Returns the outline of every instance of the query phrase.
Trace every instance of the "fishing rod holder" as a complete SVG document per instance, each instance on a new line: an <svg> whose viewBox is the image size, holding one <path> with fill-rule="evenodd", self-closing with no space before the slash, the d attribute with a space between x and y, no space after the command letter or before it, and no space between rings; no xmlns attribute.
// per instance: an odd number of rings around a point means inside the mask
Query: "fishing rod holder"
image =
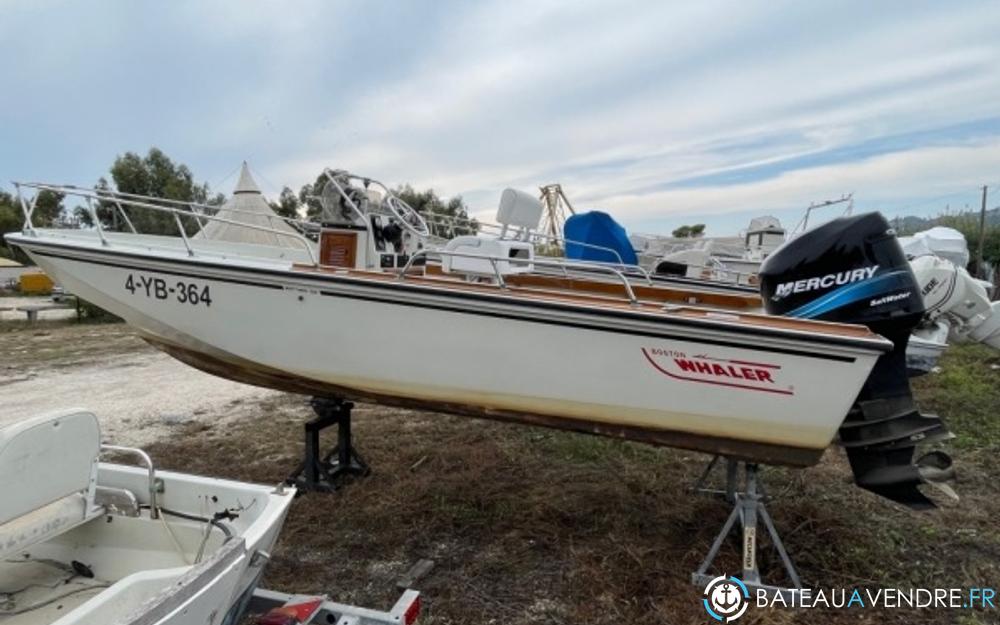
<svg viewBox="0 0 1000 625"><path fill-rule="evenodd" d="M737 521L741 527L741 573L739 578L750 591L763 590L770 596L779 593L789 600L804 587L767 510L764 502L765 496L758 480L758 465L727 458L727 483L724 491L707 489L702 486L720 457L715 456L694 487L701 492L723 494L733 505L733 509L713 543L706 557L691 578L693 584L704 588L718 576L709 573L710 568ZM779 555L786 573L792 587L779 587L763 583L758 566L757 553L758 522L762 522L774 547ZM739 491L738 476L739 465L743 465L745 478L743 491Z"/></svg>
<svg viewBox="0 0 1000 625"><path fill-rule="evenodd" d="M353 446L352 429L352 412L354 404L339 398L315 397L310 400L310 405L318 416L304 424L305 448L303 460L285 482L296 487L301 492L334 492L350 478L367 476L371 471L368 464ZM330 426L337 426L337 443L332 450L324 455L320 447L320 433Z"/></svg>

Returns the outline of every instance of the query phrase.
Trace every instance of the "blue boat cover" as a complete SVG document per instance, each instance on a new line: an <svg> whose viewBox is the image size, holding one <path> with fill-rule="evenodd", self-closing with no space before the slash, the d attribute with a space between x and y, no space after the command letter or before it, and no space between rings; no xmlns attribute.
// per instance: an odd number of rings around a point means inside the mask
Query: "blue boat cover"
<svg viewBox="0 0 1000 625"><path fill-rule="evenodd" d="M638 259L624 228L609 215L598 211L589 212L573 215L566 220L564 227L564 237L566 241L566 257L570 259L616 263L621 262L625 264L636 265ZM622 258L620 259L608 250L614 250ZM609 249L599 249L589 246L598 246ZM587 245L578 245L573 242L579 242Z"/></svg>

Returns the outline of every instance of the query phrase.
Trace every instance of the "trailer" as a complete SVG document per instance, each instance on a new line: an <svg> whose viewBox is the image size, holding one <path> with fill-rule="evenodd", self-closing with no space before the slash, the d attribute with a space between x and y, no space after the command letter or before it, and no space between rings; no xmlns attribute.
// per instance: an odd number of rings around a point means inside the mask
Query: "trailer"
<svg viewBox="0 0 1000 625"><path fill-rule="evenodd" d="M420 592L411 589L405 590L389 611L381 611L333 602L326 596L289 594L259 588L254 591L249 604L249 613L262 615L256 621L257 625L325 625L329 624L342 625L413 625L417 620L421 607Z"/></svg>

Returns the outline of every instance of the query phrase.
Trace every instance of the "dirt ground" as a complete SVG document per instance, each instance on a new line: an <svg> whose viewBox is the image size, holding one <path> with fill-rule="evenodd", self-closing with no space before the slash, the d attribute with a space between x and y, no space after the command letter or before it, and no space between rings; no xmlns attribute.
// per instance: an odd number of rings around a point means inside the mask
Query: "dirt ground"
<svg viewBox="0 0 1000 625"><path fill-rule="evenodd" d="M260 400L278 394L268 390L230 382L201 373L153 349L119 324L91 324L41 322L35 324L0 322L0 425L44 413L83 406L99 416L104 440L127 445L144 445L168 436L178 427L187 423L230 418L241 419L252 413ZM233 411L234 407L246 403L243 411Z"/></svg>
<svg viewBox="0 0 1000 625"><path fill-rule="evenodd" d="M387 609L398 595L397 580L419 559L433 559L436 567L415 585L425 597L422 623L435 625L467 623L536 624L709 623L698 589L689 581L730 510L716 497L688 492L708 458L703 455L549 430L359 404L355 411L355 442L373 468L372 474L330 494L306 494L296 499L265 579L267 587L298 592L327 592L340 601ZM958 437L944 446L957 460L959 501L925 513L914 513L853 487L843 453L832 447L817 466L804 470L764 469L771 515L808 587L997 587L1000 583L1000 508L996 458L1000 448L1000 372L995 354L977 346L951 349L941 371L916 382L922 408L944 414ZM262 392L232 401L200 405L197 418L159 430L147 448L162 467L266 483L281 482L302 455L302 422L311 415L304 397ZM23 328L0 331L0 376L5 363L33 367L37 380L56 380L68 370L90 374L100 368L128 389L149 380L133 381L134 367L117 366L136 358L161 358L119 325L59 327L40 337ZM739 623L997 623L999 611L763 609L750 608ZM162 376L179 402L202 373L163 371ZM715 572L738 572L740 543L734 535L723 547ZM784 583L777 555L764 540L759 553L762 571L773 582ZM0 381L0 415L8 410L11 391L36 389ZM54 337L61 353L50 358L36 353ZM142 419L124 424L123 431L144 426ZM75 344L90 346L74 357Z"/></svg>

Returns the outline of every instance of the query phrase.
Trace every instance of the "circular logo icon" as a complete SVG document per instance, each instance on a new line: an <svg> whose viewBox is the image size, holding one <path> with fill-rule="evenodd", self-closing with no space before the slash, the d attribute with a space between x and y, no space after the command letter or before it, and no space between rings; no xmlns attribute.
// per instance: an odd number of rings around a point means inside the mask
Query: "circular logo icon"
<svg viewBox="0 0 1000 625"><path fill-rule="evenodd" d="M736 620L743 615L749 603L749 594L748 590L742 581L735 577L720 576L710 581L704 592L703 605L710 616L719 621L728 623Z"/></svg>

